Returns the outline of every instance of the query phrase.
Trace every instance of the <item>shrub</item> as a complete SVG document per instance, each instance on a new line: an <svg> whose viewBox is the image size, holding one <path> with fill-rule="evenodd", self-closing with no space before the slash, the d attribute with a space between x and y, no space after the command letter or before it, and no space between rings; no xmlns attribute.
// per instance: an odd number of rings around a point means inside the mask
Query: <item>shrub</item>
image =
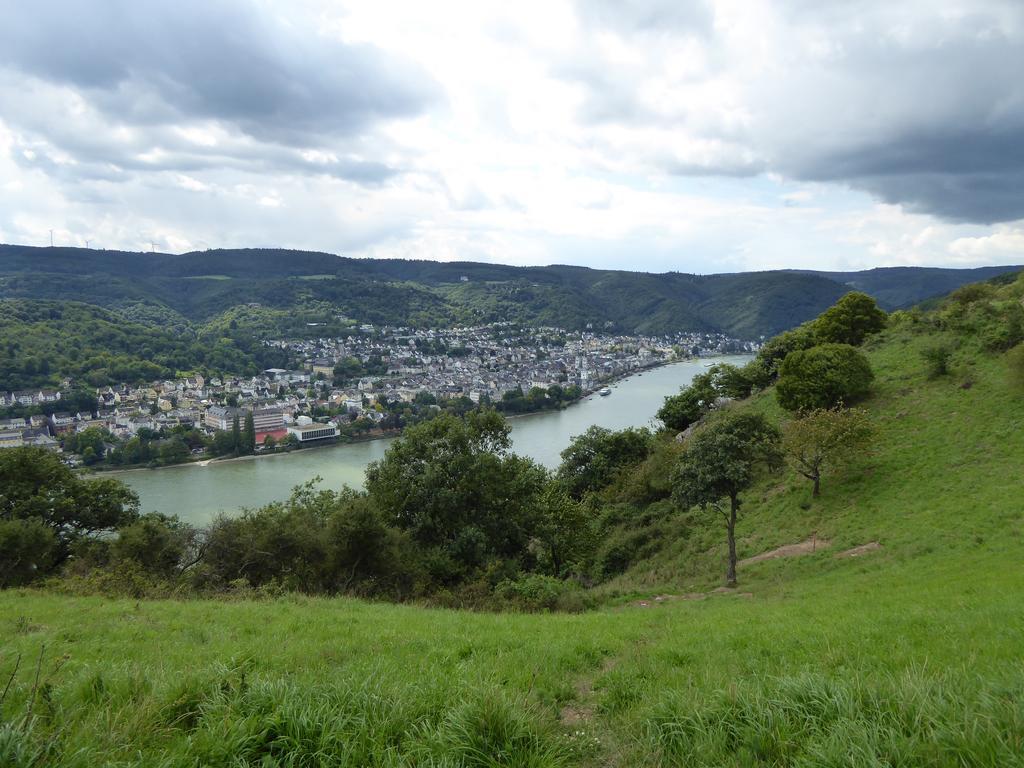
<svg viewBox="0 0 1024 768"><path fill-rule="evenodd" d="M982 331L981 340L984 347L990 351L1005 351L1024 341L1024 308L1016 302L996 308L999 310L995 316L986 323Z"/></svg>
<svg viewBox="0 0 1024 768"><path fill-rule="evenodd" d="M575 584L549 576L538 574L533 574L514 580L504 580L495 587L495 595L525 610L554 610L565 593L578 588Z"/></svg>
<svg viewBox="0 0 1024 768"><path fill-rule="evenodd" d="M651 526L636 527L636 522L632 521L611 532L602 542L594 560L594 576L602 580L625 572L630 566L651 554L659 542L657 540L652 546L652 536L655 531Z"/></svg>
<svg viewBox="0 0 1024 768"><path fill-rule="evenodd" d="M811 324L806 324L782 333L768 340L761 348L754 362L756 364L749 373L759 386L766 386L777 378L781 364L790 353L811 348L815 345L815 336Z"/></svg>
<svg viewBox="0 0 1024 768"><path fill-rule="evenodd" d="M780 375L776 392L780 405L790 411L801 412L813 409L826 409L855 402L868 395L874 376L866 357L852 346L845 344L823 344L810 349L794 352L787 356L780 368Z"/></svg>
<svg viewBox="0 0 1024 768"><path fill-rule="evenodd" d="M605 498L640 507L646 506L661 499L670 498L672 490L669 478L672 470L683 448L682 444L674 440L663 440L655 443L651 453L646 460L628 472L620 473L616 481L605 493Z"/></svg>
<svg viewBox="0 0 1024 768"><path fill-rule="evenodd" d="M985 283L975 283L962 286L951 293L949 296L950 301L961 306L965 306L982 301L986 301L992 298L996 295L996 287Z"/></svg>
<svg viewBox="0 0 1024 768"><path fill-rule="evenodd" d="M144 570L159 575L170 576L175 572L185 551L185 542L186 527L176 520L156 513L145 515L133 524L119 529L117 538L111 545L111 556L115 562L130 560L139 564Z"/></svg>
<svg viewBox="0 0 1024 768"><path fill-rule="evenodd" d="M57 546L56 537L50 528L38 520L27 519L23 520L0 520L0 588L27 584L38 576L48 571L53 561Z"/></svg>
<svg viewBox="0 0 1024 768"><path fill-rule="evenodd" d="M949 374L949 362L952 356L952 350L947 344L939 344L923 349L921 354L927 365L930 378L937 378Z"/></svg>

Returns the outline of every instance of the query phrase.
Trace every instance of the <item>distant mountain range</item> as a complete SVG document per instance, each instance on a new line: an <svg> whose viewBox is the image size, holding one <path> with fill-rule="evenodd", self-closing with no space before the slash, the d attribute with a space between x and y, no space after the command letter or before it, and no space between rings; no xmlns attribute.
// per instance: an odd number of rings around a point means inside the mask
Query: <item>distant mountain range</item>
<svg viewBox="0 0 1024 768"><path fill-rule="evenodd" d="M633 333L662 333L678 331L719 331L743 338L770 336L816 316L849 290L861 290L874 296L885 309L905 307L969 283L1022 269L1018 266L954 269L907 267L874 269L860 272L828 272L797 270L708 275L676 273L657 274L567 266L521 267L469 262L357 259L324 253L278 249L231 249L174 254L0 245L0 297L84 302L119 311L180 318L192 323L207 323L233 307L256 303L275 310L330 308L362 322L433 326L510 320L575 329L587 327Z"/></svg>

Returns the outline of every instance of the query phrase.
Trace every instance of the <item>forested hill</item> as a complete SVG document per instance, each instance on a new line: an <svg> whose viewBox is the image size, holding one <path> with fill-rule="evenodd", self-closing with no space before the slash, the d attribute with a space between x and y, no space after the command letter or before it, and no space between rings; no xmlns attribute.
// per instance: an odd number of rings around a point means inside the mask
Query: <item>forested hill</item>
<svg viewBox="0 0 1024 768"><path fill-rule="evenodd" d="M906 308L925 299L943 296L966 284L987 280L999 275L1019 271L1021 267L992 266L969 269L914 267L891 267L849 272L821 272L809 271L801 273L823 276L845 285L851 290L861 291L873 296L886 309Z"/></svg>
<svg viewBox="0 0 1024 768"><path fill-rule="evenodd" d="M325 253L276 249L215 250L175 254L0 245L0 298L75 300L120 310L143 305L197 322L208 321L231 307L254 302L273 309L330 308L364 322L438 326L509 320L574 328L592 327L632 333L660 333L689 330L721 331L742 338L768 337L817 315L852 287L873 294L886 309L904 306L1014 268L994 267L972 270L904 268L845 273L786 271L707 275L642 273L567 266L523 267L467 262L355 259Z"/></svg>

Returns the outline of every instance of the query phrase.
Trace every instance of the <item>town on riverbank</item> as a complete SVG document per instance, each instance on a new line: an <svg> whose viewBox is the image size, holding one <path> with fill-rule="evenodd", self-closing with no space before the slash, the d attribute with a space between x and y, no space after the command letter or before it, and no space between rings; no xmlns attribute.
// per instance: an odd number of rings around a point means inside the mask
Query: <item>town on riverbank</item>
<svg viewBox="0 0 1024 768"><path fill-rule="evenodd" d="M276 452L341 440L350 441L397 434L406 426L445 410L460 413L488 404L509 415L561 408L614 380L651 367L694 356L756 351L757 345L718 334L694 333L659 336L633 336L592 331L571 332L551 327L527 328L507 322L474 327L447 329L360 326L359 333L339 338L267 339L262 343L286 349L296 368L272 368L248 377L196 372L175 379L118 385L85 390L66 380L62 389L0 393L0 447L37 445L64 452L67 462L100 468L167 465L213 458Z"/></svg>

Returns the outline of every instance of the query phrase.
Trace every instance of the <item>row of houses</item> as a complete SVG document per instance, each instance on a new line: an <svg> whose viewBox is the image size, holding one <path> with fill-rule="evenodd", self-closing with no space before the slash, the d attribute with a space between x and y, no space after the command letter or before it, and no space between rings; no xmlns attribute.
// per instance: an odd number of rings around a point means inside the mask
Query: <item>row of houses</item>
<svg viewBox="0 0 1024 768"><path fill-rule="evenodd" d="M0 391L0 407L10 407L19 405L26 406L41 405L59 402L62 396L60 390L44 388L6 392Z"/></svg>

